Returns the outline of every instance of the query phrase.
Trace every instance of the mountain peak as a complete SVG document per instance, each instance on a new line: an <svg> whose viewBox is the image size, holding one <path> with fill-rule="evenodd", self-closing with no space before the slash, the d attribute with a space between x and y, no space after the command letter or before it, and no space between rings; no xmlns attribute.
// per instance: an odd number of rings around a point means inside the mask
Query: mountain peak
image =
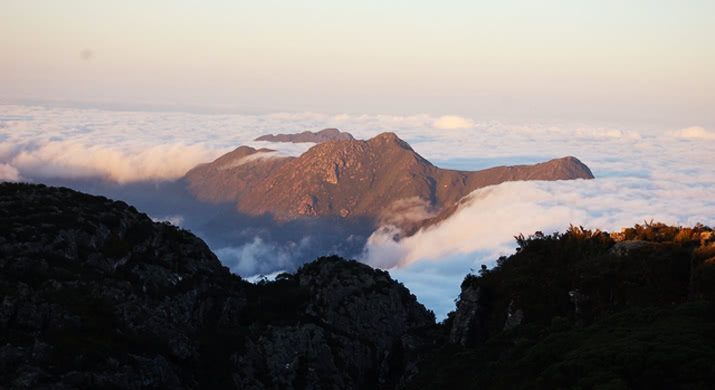
<svg viewBox="0 0 715 390"><path fill-rule="evenodd" d="M594 176L589 167L577 158L572 156L568 156L551 160L543 163L545 171L551 170L551 174L555 174L559 172L564 175L574 178L587 179L593 179Z"/></svg>
<svg viewBox="0 0 715 390"><path fill-rule="evenodd" d="M411 151L413 150L409 144L397 136L397 134L393 132L383 132L366 141L373 145L395 145L401 148L406 149Z"/></svg>
<svg viewBox="0 0 715 390"><path fill-rule="evenodd" d="M395 141L403 141L393 132L383 132L373 137L372 139L378 140Z"/></svg>
<svg viewBox="0 0 715 390"><path fill-rule="evenodd" d="M386 221L404 228L408 231L421 223L451 209L463 197L476 189L508 181L589 179L593 177L589 169L575 157L567 157L537 164L499 167L473 172L440 169L422 157L393 132L383 132L367 140L349 140L325 142L314 146L300 156L293 158L251 158L251 165L244 164L228 170L211 170L211 166L203 166L187 175L190 190L200 198L210 193L210 198L220 195L220 200L227 200L227 194L232 194L239 210L250 215L270 214L275 220L286 221L307 217L361 217L377 225ZM231 182L235 188L225 188Z"/></svg>
<svg viewBox="0 0 715 390"><path fill-rule="evenodd" d="M405 143L405 141L404 141L398 137L396 133L392 132L384 132L375 136L368 140L370 143L370 141L375 142L396 142Z"/></svg>

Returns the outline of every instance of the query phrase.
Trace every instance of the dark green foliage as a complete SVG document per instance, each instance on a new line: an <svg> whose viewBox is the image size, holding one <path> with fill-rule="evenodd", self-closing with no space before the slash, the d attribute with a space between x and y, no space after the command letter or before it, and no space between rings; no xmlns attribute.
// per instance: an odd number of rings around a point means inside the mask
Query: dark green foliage
<svg viewBox="0 0 715 390"><path fill-rule="evenodd" d="M614 235L573 226L564 234L517 236L517 254L499 259L496 268L465 277L461 289L480 288L488 324L484 342L470 348L453 345L444 346L422 364L423 369L411 384L411 388L458 388L491 389L516 388L581 388L644 389L709 388L715 381L715 287L715 247L707 227L682 228L647 222ZM520 326L506 331L504 324L510 306L524 311L524 321ZM444 325L451 327L454 319L453 312Z"/></svg>
<svg viewBox="0 0 715 390"><path fill-rule="evenodd" d="M630 308L601 318L590 326L565 328L566 324L561 321L559 326L543 327L523 326L512 332L497 335L483 345L473 349L462 349L455 346L446 347L433 357L417 380L411 384L411 388L463 388L486 389L521 388L635 388L646 389L707 388L715 378L715 336L712 331L715 327L715 311L711 304L702 301L658 308Z"/></svg>

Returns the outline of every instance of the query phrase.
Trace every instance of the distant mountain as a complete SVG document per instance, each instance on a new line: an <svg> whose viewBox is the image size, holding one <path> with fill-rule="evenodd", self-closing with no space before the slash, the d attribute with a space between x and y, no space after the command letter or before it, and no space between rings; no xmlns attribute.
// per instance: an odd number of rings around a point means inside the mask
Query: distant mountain
<svg viewBox="0 0 715 390"><path fill-rule="evenodd" d="M229 202L237 200L244 194L252 191L252 187L261 182L270 178L271 174L287 162L288 157L278 155L274 150L264 148L256 149L246 146L241 146L236 149L220 157L211 163L199 165L188 172L185 177L188 183L189 190L200 200L210 202Z"/></svg>
<svg viewBox="0 0 715 390"><path fill-rule="evenodd" d="M330 141L345 141L354 139L350 133L344 132L334 128L328 128L317 132L306 131L294 134L279 134L275 135L271 134L261 136L255 139L255 141L281 142L300 143L304 143L308 142L315 143L320 143Z"/></svg>
<svg viewBox="0 0 715 390"><path fill-rule="evenodd" d="M279 157L269 150L241 147L211 163L200 165L188 172L185 179L190 191L201 200L215 202L235 201L239 210L250 215L271 214L276 220L285 221L303 217L363 217L371 220L376 224L393 224L409 231L429 220L435 221L453 210L458 200L476 189L508 181L592 179L593 175L587 166L574 157L567 157L533 165L504 166L473 172L442 169L434 166L393 133L383 133L371 139L326 142L316 145L298 157Z"/></svg>

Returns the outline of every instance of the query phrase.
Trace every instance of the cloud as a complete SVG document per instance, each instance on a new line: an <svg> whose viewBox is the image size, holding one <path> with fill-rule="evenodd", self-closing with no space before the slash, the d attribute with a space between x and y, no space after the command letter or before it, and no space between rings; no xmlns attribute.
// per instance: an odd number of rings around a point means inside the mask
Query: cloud
<svg viewBox="0 0 715 390"><path fill-rule="evenodd" d="M459 116L446 115L448 116L442 116L433 121L433 127L437 129L460 129L473 128L475 125L473 121L467 118Z"/></svg>
<svg viewBox="0 0 715 390"><path fill-rule="evenodd" d="M480 189L470 194L455 214L440 224L421 231L410 237L398 239L394 228L380 228L369 238L362 261L377 267L389 269L422 300L422 295L433 295L432 288L442 291L453 289L452 296L433 297L431 302L425 302L439 314L444 315L453 308L452 300L458 293L458 286L465 275L482 264L492 265L499 256L512 254L515 246L513 236L541 231L548 233L564 230L570 224L613 231L652 219L671 224L692 225L699 222L715 226L715 200L705 194L715 192L715 181L711 176L708 180L691 182L681 175L680 181L614 177L589 180L547 182L513 182ZM430 284L424 285L424 268L431 269L436 279Z"/></svg>
<svg viewBox="0 0 715 390"><path fill-rule="evenodd" d="M29 172L36 177L64 177L69 178L98 177L121 183L148 180L169 180L183 176L188 170L201 163L215 158L218 151L210 150L198 145L170 144L151 146L139 151L124 151L101 145L91 145L70 140L52 141L37 147L29 147L16 154L9 162L23 172Z"/></svg>
<svg viewBox="0 0 715 390"><path fill-rule="evenodd" d="M406 198L395 201L387 207L382 213L379 219L379 224L385 226L404 226L411 223L416 223L435 216L436 214L427 200L415 196L415 197Z"/></svg>
<svg viewBox="0 0 715 390"><path fill-rule="evenodd" d="M676 137L685 139L696 140L715 140L715 132L706 130L702 127L695 126L681 129L673 133Z"/></svg>
<svg viewBox="0 0 715 390"><path fill-rule="evenodd" d="M258 274L245 277L243 279L249 282L254 284L265 281L275 281L278 275L282 274L283 273L287 271L283 270L277 270L279 271L272 272L269 274L263 275L265 274Z"/></svg>
<svg viewBox="0 0 715 390"><path fill-rule="evenodd" d="M225 170L234 168L254 161L271 159L282 158L287 157L275 151L270 152L258 152L235 160L227 163L219 167L220 170Z"/></svg>
<svg viewBox="0 0 715 390"><path fill-rule="evenodd" d="M550 198L550 193L535 186L530 182L517 182L504 185L489 187L475 191L468 196L454 215L438 225L420 231L414 235L397 241L394 229L384 228L377 231L369 238L364 257L364 262L381 267L403 267L418 261L436 261L454 254L464 254L489 249L493 257L508 248L507 244L512 240L513 235L523 231L528 232L541 228L556 228L560 224L567 224L576 216L566 207L553 207L546 213L534 206L540 201Z"/></svg>
<svg viewBox="0 0 715 390"><path fill-rule="evenodd" d="M599 138L609 138L637 140L642 139L641 135L638 131L607 128L586 128L588 129L579 128L574 131L574 133L580 136Z"/></svg>
<svg viewBox="0 0 715 390"><path fill-rule="evenodd" d="M184 223L185 218L181 215L176 214L178 215L169 215L161 217L152 217L153 222L166 222L177 227L181 227Z"/></svg>
<svg viewBox="0 0 715 390"><path fill-rule="evenodd" d="M11 165L3 163L0 163L0 181L5 181L16 182L21 180L19 172L16 168Z"/></svg>
<svg viewBox="0 0 715 390"><path fill-rule="evenodd" d="M280 245L272 242L266 242L259 237L255 237L252 242L236 247L228 247L216 249L215 252L224 265L228 266L232 272L242 275L264 275L285 269L294 269L295 265L293 259L301 254L299 253L309 248L311 241L310 237L305 237L298 242L290 242L284 245Z"/></svg>
<svg viewBox="0 0 715 390"><path fill-rule="evenodd" d="M603 178L604 179L548 182L515 182L479 189L469 195L454 215L438 225L422 230L413 236L394 241L394 231L382 229L375 232L369 239L365 259L370 264L378 257L380 264L389 264L393 266L405 266L418 261L438 261L446 256L476 252L488 249L490 258L510 252L514 235L521 233L529 234L537 230L548 232L561 231L571 224L576 224L610 230L618 230L622 227L652 219L674 224L715 223L715 199L702 199L704 187L697 183L673 183L639 179ZM391 261L386 260L383 250L394 256ZM705 188L715 188L712 183Z"/></svg>

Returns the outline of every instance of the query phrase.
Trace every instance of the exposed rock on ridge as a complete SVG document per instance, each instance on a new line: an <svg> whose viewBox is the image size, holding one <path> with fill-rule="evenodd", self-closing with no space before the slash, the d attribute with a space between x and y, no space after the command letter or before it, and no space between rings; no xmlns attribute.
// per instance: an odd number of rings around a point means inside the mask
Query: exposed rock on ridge
<svg viewBox="0 0 715 390"><path fill-rule="evenodd" d="M306 131L294 134L275 134L277 135L270 134L261 136L255 139L255 141L281 142L300 143L304 143L308 142L315 143L319 143L331 141L340 141L353 140L354 138L350 133L344 132L334 128L327 128L317 132Z"/></svg>

